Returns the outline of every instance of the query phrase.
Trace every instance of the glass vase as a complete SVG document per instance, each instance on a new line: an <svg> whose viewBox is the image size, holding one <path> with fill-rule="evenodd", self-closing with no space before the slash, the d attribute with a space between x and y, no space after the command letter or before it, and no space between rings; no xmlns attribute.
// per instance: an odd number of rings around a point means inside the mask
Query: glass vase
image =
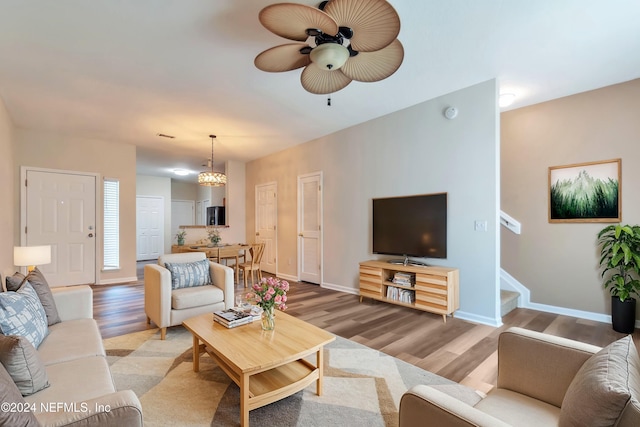
<svg viewBox="0 0 640 427"><path fill-rule="evenodd" d="M262 329L266 331L270 331L274 329L275 325L275 311L274 306L270 306L272 307L263 308L263 312L261 316L262 325Z"/></svg>

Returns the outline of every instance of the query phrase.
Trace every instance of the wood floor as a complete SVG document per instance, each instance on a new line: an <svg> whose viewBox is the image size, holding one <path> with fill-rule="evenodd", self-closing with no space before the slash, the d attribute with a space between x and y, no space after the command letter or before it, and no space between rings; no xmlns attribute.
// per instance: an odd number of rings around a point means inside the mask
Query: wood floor
<svg viewBox="0 0 640 427"><path fill-rule="evenodd" d="M442 376L484 392L488 391L495 385L497 376L497 338L502 331L513 326L544 332L600 346L604 346L625 335L612 331L610 324L585 320L526 309L516 309L503 318L504 325L499 328L476 324L451 317L444 323L441 316L366 299L359 304L359 296L325 289L315 285L293 282L288 293L288 313L342 337L358 342ZM143 264L139 262L138 282L121 285L94 285L94 314L104 338L154 328L146 324L146 317L144 313L142 271ZM640 329L633 334L636 347L640 345ZM236 293L245 292L241 284L236 286ZM167 334L172 334L169 327Z"/></svg>

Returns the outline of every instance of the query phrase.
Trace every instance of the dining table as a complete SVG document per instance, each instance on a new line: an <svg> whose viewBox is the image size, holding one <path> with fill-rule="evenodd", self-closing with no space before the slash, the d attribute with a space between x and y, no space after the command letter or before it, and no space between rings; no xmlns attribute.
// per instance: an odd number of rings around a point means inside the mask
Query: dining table
<svg viewBox="0 0 640 427"><path fill-rule="evenodd" d="M204 252L209 259L222 264L227 265L228 260L232 260L235 262L232 266L234 269L234 282L238 284L239 267L240 261L244 262L246 259L246 251L250 249L250 245L242 243L234 243L230 244L221 244L216 246L204 245L185 245L179 246L175 244L172 248L172 252Z"/></svg>

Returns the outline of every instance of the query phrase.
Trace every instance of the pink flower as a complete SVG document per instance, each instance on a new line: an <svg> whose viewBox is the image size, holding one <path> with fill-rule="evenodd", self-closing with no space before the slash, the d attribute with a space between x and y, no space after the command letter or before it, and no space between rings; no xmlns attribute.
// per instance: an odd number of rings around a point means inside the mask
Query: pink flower
<svg viewBox="0 0 640 427"><path fill-rule="evenodd" d="M287 307L285 303L287 299L286 293L289 289L289 283L275 277L269 277L261 278L260 282L252 285L252 292L247 293L247 299L252 301L264 309L268 309L277 308L284 311Z"/></svg>

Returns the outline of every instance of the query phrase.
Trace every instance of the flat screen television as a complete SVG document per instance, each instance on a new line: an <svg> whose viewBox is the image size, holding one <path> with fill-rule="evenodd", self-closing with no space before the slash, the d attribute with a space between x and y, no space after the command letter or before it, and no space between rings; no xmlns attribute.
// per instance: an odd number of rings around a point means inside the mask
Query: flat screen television
<svg viewBox="0 0 640 427"><path fill-rule="evenodd" d="M373 217L372 237L373 253L377 254L398 255L405 257L403 261L406 265L409 256L425 258L447 258L447 193L431 194L373 199L372 213Z"/></svg>

